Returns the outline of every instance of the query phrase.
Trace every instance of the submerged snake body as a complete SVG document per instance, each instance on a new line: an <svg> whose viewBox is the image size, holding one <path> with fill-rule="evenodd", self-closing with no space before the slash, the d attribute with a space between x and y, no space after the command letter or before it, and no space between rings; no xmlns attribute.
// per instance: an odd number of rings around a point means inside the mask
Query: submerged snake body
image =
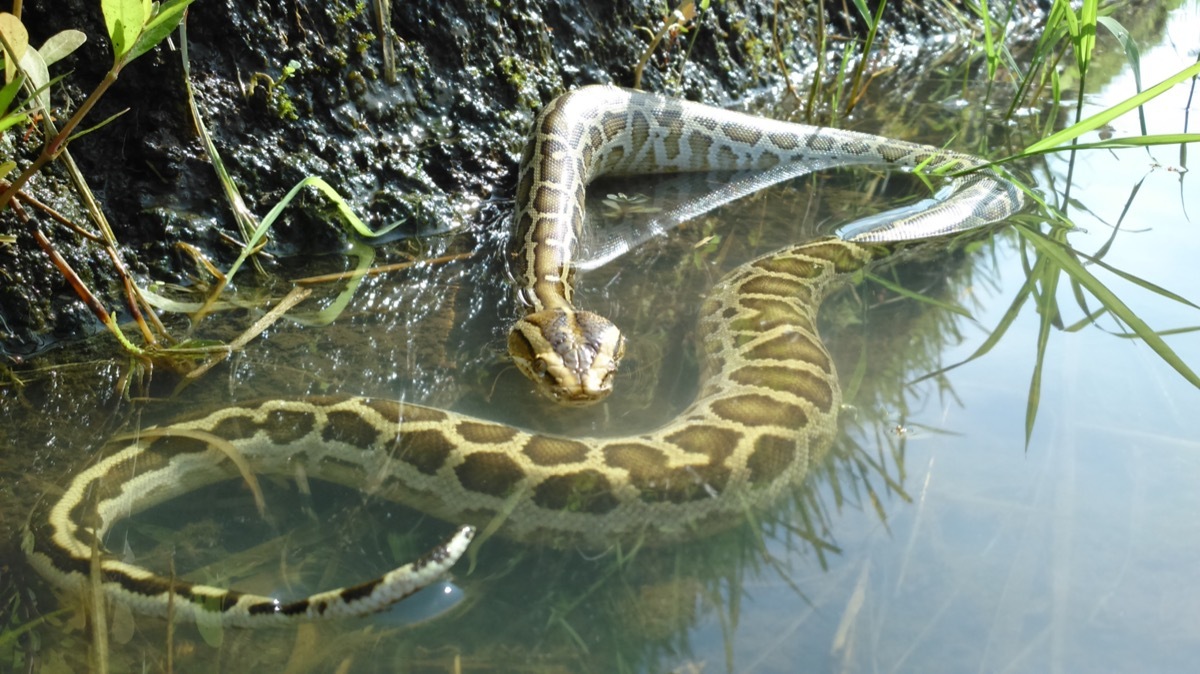
<svg viewBox="0 0 1200 674"><path fill-rule="evenodd" d="M240 474L228 454L239 453L258 471L289 474L302 465L309 475L365 489L452 522L483 526L500 518L507 536L526 541L598 548L620 541L670 542L731 526L802 479L831 444L841 399L833 364L816 331L816 309L831 282L888 252L885 246L828 239L784 249L741 266L719 281L703 304L698 332L703 357L700 392L687 409L655 431L621 437L576 439L543 435L445 410L365 398L306 398L235 405L117 442L104 459L75 477L59 500L34 510L24 546L31 563L48 578L68 588L87 587L94 547L104 593L143 611L205 621L250 625L301 617L333 616L373 611L439 576L462 554L474 531L466 525L423 558L374 581L288 603L165 578L115 558L101 543L115 520L210 483ZM571 306L572 257L587 182L600 174L764 167L812 154L844 156L848 163L978 167L981 160L910 143L773 121L607 87L587 87L559 98L539 116L522 165L516 215L515 268L519 296L532 310L509 338L518 362L537 379L576 374L583 359L616 366L623 341L606 320ZM947 202L898 224L901 236L974 226L1003 218L1021 206L1020 195L989 173L967 179Z"/></svg>

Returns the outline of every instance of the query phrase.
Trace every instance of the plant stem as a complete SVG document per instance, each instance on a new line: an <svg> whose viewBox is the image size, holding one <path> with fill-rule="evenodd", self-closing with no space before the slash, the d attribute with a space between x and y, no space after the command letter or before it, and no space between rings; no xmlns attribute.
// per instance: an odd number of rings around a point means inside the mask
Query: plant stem
<svg viewBox="0 0 1200 674"><path fill-rule="evenodd" d="M53 139L47 143L39 157L14 180L0 196L0 209L6 207L18 191L40 170L59 155L71 134L87 115L99 99L117 79L121 64L116 64L109 72Z"/></svg>

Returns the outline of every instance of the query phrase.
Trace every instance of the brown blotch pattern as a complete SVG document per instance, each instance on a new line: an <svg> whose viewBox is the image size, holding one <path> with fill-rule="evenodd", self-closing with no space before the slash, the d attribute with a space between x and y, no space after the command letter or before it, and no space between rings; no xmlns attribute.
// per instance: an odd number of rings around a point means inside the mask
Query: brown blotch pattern
<svg viewBox="0 0 1200 674"><path fill-rule="evenodd" d="M500 452L478 452L469 455L455 470L459 482L468 490L501 498L508 496L524 477L524 472L513 459Z"/></svg>
<svg viewBox="0 0 1200 674"><path fill-rule="evenodd" d="M765 297L743 297L738 300L742 307L755 313L754 315L732 321L729 326L731 330L752 330L764 331L781 326L796 326L800 329L811 330L811 325L804 314L800 313L792 303L780 299Z"/></svg>
<svg viewBox="0 0 1200 674"><path fill-rule="evenodd" d="M166 457L181 454L204 452L211 446L204 440L187 437L164 435L151 441L146 447L146 451L161 454Z"/></svg>
<svg viewBox="0 0 1200 674"><path fill-rule="evenodd" d="M711 403L712 410L723 418L738 421L750 426L771 425L788 428L798 428L807 423L807 416L802 408L797 405L777 400L766 395L747 393L717 400Z"/></svg>
<svg viewBox="0 0 1200 674"><path fill-rule="evenodd" d="M665 439L686 452L703 455L710 458L713 463L724 461L733 451L742 436L737 430L712 426L699 426L693 425L669 435Z"/></svg>
<svg viewBox="0 0 1200 674"><path fill-rule="evenodd" d="M556 133L556 129L560 124L560 118L563 113L559 110L559 106L551 106L542 113L541 133L544 135L552 135Z"/></svg>
<svg viewBox="0 0 1200 674"><path fill-rule="evenodd" d="M472 421L462 421L457 424L456 429L459 435L468 442L484 444L498 444L505 443L513 439L519 433L517 429L499 424L487 423ZM525 343L527 345L528 341L522 338Z"/></svg>
<svg viewBox="0 0 1200 674"><path fill-rule="evenodd" d="M709 464L711 465L678 467L669 471L658 481L641 492L640 497L644 502L659 502L666 501L677 504L714 498L724 491L731 473L729 468L723 465Z"/></svg>
<svg viewBox="0 0 1200 674"><path fill-rule="evenodd" d="M533 199L533 203L536 209L542 212L552 212L565 196L556 187L543 183L537 187Z"/></svg>
<svg viewBox="0 0 1200 674"><path fill-rule="evenodd" d="M690 151L694 157L707 157L714 141L709 137L699 134L692 134L687 137L687 141Z"/></svg>
<svg viewBox="0 0 1200 674"><path fill-rule="evenodd" d="M799 147L800 139L793 135L778 133L769 133L768 138L773 145L783 150L793 150Z"/></svg>
<svg viewBox="0 0 1200 674"><path fill-rule="evenodd" d="M775 274L771 275L760 275L749 279L740 284L740 291L747 294L759 294L776 295L799 299L803 301L810 301L812 293L812 284L789 276Z"/></svg>
<svg viewBox="0 0 1200 674"><path fill-rule="evenodd" d="M521 451L536 464L543 466L551 466L576 463L585 459L588 452L588 446L581 442L560 438L552 438L541 436L532 436Z"/></svg>
<svg viewBox="0 0 1200 674"><path fill-rule="evenodd" d="M418 405L406 405L390 401L371 401L371 409L375 410L388 421L423 422L437 423L447 420L444 411L431 408L423 408Z"/></svg>
<svg viewBox="0 0 1200 674"><path fill-rule="evenodd" d="M740 157L729 148L725 146L721 146L717 150L714 163L716 168L721 169L734 169L739 168L740 162Z"/></svg>
<svg viewBox="0 0 1200 674"><path fill-rule="evenodd" d="M861 258L855 254L855 250L864 250L860 247L853 250L844 244L836 241L826 241L826 242L807 245L803 248L803 255L831 262L836 272L843 273L857 271L865 266L870 260ZM787 259L785 256L776 259Z"/></svg>
<svg viewBox="0 0 1200 674"><path fill-rule="evenodd" d="M667 464L667 459L661 450L649 445L633 443L614 443L604 447L605 464L626 470L629 474L630 480L636 485L641 486L664 472Z"/></svg>
<svg viewBox="0 0 1200 674"><path fill-rule="evenodd" d="M730 125L725 127L725 135L734 141L756 146L763 136L762 132L749 126L739 125Z"/></svg>
<svg viewBox="0 0 1200 674"><path fill-rule="evenodd" d="M338 594L344 601L350 603L368 597L378 586L384 578L380 577L349 588L345 588Z"/></svg>
<svg viewBox="0 0 1200 674"><path fill-rule="evenodd" d="M751 454L747 460L747 467L749 471L749 480L751 484L760 485L771 481L783 470L790 466L795 459L797 448L797 444L795 440L769 434L765 434L757 439Z"/></svg>
<svg viewBox="0 0 1200 674"><path fill-rule="evenodd" d="M264 428L274 444L289 444L311 433L317 423L312 412L296 410L273 410L267 414Z"/></svg>
<svg viewBox="0 0 1200 674"><path fill-rule="evenodd" d="M885 161L892 163L896 163L907 155L907 150L901 148L884 145L878 148L878 151Z"/></svg>
<svg viewBox="0 0 1200 674"><path fill-rule="evenodd" d="M443 466L447 458L454 449L454 445L443 433L433 430L423 430L406 433L402 437L397 457L423 473L433 475Z"/></svg>
<svg viewBox="0 0 1200 674"><path fill-rule="evenodd" d="M771 258L765 258L753 262L752 266L772 273L786 275L802 279L814 279L820 277L825 271L824 266L814 261L791 255L784 255ZM802 252L807 255L807 246Z"/></svg>
<svg viewBox="0 0 1200 674"><path fill-rule="evenodd" d="M612 488L606 477L598 471L589 469L567 474L549 477L536 486L532 501L545 509L596 514L602 514L610 512L618 506L619 502L612 492Z"/></svg>
<svg viewBox="0 0 1200 674"><path fill-rule="evenodd" d="M239 414L225 417L212 427L212 432L219 437L232 441L242 440L251 438L260 430L261 426L250 418Z"/></svg>
<svg viewBox="0 0 1200 674"><path fill-rule="evenodd" d="M774 390L789 392L812 403L821 411L828 412L833 408L833 390L827 378L804 370L797 370L780 366L758 365L750 365L737 369L729 375L732 380L740 384L759 386Z"/></svg>
<svg viewBox="0 0 1200 674"><path fill-rule="evenodd" d="M835 147L834 142L829 138L820 134L813 134L806 139L806 146L821 153L827 153Z"/></svg>
<svg viewBox="0 0 1200 674"><path fill-rule="evenodd" d="M667 159L673 161L678 158L681 153L682 149L681 141L683 140L684 131L682 121L678 119L673 119L666 123L667 128L667 132L663 140L663 144Z"/></svg>
<svg viewBox="0 0 1200 674"><path fill-rule="evenodd" d="M726 487L731 472L723 463L726 453L723 448L712 453L713 460L706 464L689 465L668 469L666 456L658 449L650 445L631 443L614 443L605 448L606 463L627 470L631 484L638 489L640 500L647 503L669 502L677 504L714 497ZM708 442L723 443L741 437L735 434L721 438L711 433ZM678 433L671 436L677 441L692 443L693 447L701 440L684 438Z"/></svg>
<svg viewBox="0 0 1200 674"><path fill-rule="evenodd" d="M831 361L826 351L812 336L798 332L782 334L762 342L746 350L743 354L747 360L771 359L780 360L795 360L815 365L828 374L832 374L833 370Z"/></svg>
<svg viewBox="0 0 1200 674"><path fill-rule="evenodd" d="M373 446L378 439L379 432L359 415L353 412L340 410L334 410L326 413L326 423L322 431L322 440L326 442L340 442L364 449Z"/></svg>
<svg viewBox="0 0 1200 674"><path fill-rule="evenodd" d="M341 479L350 480L357 482L365 480L367 476L367 471L363 464L333 456L325 456L320 459L319 465L322 470L326 471L327 476L335 474L333 469L339 469L349 476L343 475ZM342 484L350 484L347 481Z"/></svg>

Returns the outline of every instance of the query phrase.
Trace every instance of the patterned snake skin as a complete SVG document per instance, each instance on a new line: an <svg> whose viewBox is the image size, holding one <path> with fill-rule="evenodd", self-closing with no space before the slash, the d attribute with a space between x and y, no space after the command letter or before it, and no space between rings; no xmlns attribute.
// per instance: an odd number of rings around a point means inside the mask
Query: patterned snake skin
<svg viewBox="0 0 1200 674"><path fill-rule="evenodd" d="M816 332L816 311L833 282L889 253L889 247L871 241L921 238L996 222L1022 207L1021 192L992 173L980 171L958 180L950 197L934 207L874 229L854 241L829 238L786 248L742 265L715 284L701 308L698 338L703 359L700 391L691 406L656 430L618 437L570 438L539 434L446 410L390 401L348 397L284 399L238 404L111 442L100 461L75 476L61 497L36 507L22 544L33 567L59 586L82 592L96 570L106 596L146 612L226 625L249 625L367 613L384 607L443 575L465 550L477 527L501 522L504 535L529 542L602 548L617 542L665 543L699 536L737 523L752 509L768 506L803 478L832 444L841 397L832 361ZM512 249L518 297L529 310L513 329L508 344L518 366L548 395L567 403L586 403L607 395L624 348L624 339L607 319L572 307L572 256L583 218L585 186L597 175L764 168L817 155L849 164L923 165L927 171L981 167L975 157L878 137L774 121L611 87L585 87L554 100L538 117L521 165ZM289 475L301 464L309 475L351 486L379 484L378 493L460 526L457 531L419 560L369 582L288 602L170 579L119 559L102 542L115 520L241 472L232 457L239 455L256 471Z"/></svg>

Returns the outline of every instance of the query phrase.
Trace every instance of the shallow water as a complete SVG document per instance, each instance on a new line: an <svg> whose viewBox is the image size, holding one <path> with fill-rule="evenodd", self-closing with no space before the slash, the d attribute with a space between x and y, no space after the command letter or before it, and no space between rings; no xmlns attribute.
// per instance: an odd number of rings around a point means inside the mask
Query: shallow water
<svg viewBox="0 0 1200 674"><path fill-rule="evenodd" d="M940 369L968 359L993 332L1027 278L1022 261L1037 254L1012 232L1001 232L968 254L948 254L876 271L881 278L970 311L970 321L869 281L831 297L821 317L851 405L843 416L843 432L824 467L774 512L758 513L741 528L677 547L590 553L533 549L491 538L422 602L367 620L286 630L207 632L113 612L109 659L112 671L164 671L169 654L175 671L663 672L1183 670L1200 655L1200 623L1192 572L1200 551L1195 520L1200 453L1189 427L1200 392L1107 316L1085 323L1065 278L1058 289L1061 320L1049 331L1035 425L1026 443L1025 422L1037 357L1038 314L1028 301L990 353L945 373ZM5 426L33 413L41 418L1 468L17 499L0 504L13 539L25 505L83 466L80 451L121 424L158 422L190 409L236 399L338 392L396 397L574 435L652 428L677 412L694 392L696 376L687 343L699 298L717 277L751 255L822 232L877 207L853 197L872 177L857 172L799 180L708 215L583 278L582 301L624 326L631 341L621 392L597 409L546 412L500 353L512 311L492 254L365 280L347 311L330 327L278 323L231 361L167 401L134 406L117 395L128 369L118 360L31 374L25 391L4 390ZM447 525L349 490L312 484L313 496L299 495L289 480L266 484L272 522L260 521L243 489L232 484L168 504L112 535L109 546L157 569L199 569L195 577L248 590L295 595L367 578L410 558L447 531ZM1113 240L1104 262L1197 302L1194 262L1200 251L1187 216L1200 217L1200 199L1178 171L1178 148L1082 154L1073 174L1071 246L1092 253ZM83 670L90 637L67 609L19 644L0 642L0 670L31 657L44 672ZM21 623L58 605L11 545L0 549L0 628ZM1164 330L1200 325L1200 312L1089 265L1151 327ZM1153 82L1189 64L1199 19L1195 6L1176 12L1161 45L1143 54L1144 81ZM1182 131L1188 89L1177 88L1149 109L1150 132ZM261 313L234 309L200 326L207 336L230 338ZM1121 75L1086 100L1090 109L1105 107L1133 93L1130 77ZM1186 331L1164 337L1185 364L1200 370L1200 338ZM1056 156L1031 169L1043 190L1065 185L1066 158ZM416 253L425 257L476 247L465 239L426 241ZM281 294L268 287L241 291L249 302ZM1142 184L1118 232L1112 229L1137 182ZM133 396L164 393L130 376ZM1136 120L1121 118L1115 135L1135 135ZM341 268L354 262L333 257L313 264ZM286 279L318 271L285 267ZM329 303L336 289L303 308ZM399 260L404 243L384 253Z"/></svg>

